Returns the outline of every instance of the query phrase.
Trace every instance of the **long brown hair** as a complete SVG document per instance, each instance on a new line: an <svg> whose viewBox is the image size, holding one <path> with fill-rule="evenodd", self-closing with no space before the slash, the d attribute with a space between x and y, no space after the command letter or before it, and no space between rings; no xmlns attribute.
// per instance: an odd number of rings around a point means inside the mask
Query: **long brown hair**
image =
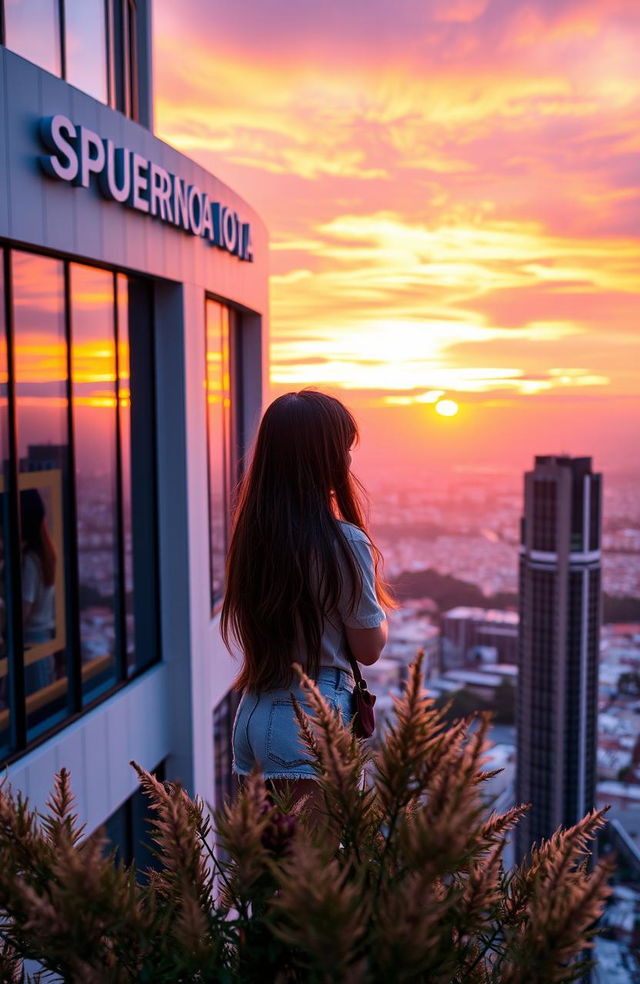
<svg viewBox="0 0 640 984"><path fill-rule="evenodd" d="M47 528L45 506L38 489L25 489L20 494L21 526L21 535L25 551L31 551L39 558L42 568L43 582L46 587L51 587L55 584L56 556L55 550Z"/></svg>
<svg viewBox="0 0 640 984"><path fill-rule="evenodd" d="M226 592L221 615L221 634L230 651L232 636L243 651L243 665L235 684L239 688L257 692L290 685L292 675L291 664L294 659L303 660L311 677L318 675L323 619L336 608L344 586L336 546L341 552L351 577L350 609L355 610L362 590L362 578L339 522L339 518L366 530L361 497L365 492L350 471L349 450L358 437L357 423L347 408L335 398L311 389L278 397L265 411L257 436L252 460L240 489L227 565ZM378 597L382 606L392 607L391 599L378 572L380 553L372 543ZM304 653L295 652L296 642L304 644Z"/></svg>

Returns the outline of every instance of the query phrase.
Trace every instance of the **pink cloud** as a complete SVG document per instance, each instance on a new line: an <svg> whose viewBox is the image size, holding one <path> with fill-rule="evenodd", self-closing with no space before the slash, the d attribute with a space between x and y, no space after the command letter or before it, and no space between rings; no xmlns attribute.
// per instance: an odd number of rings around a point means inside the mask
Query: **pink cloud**
<svg viewBox="0 0 640 984"><path fill-rule="evenodd" d="M374 0L306 5L287 0L249 0L241 5L214 5L186 0L179 7L164 0L156 5L157 122L160 133L234 186L263 214L272 236L272 316L274 377L343 388L364 406L380 398L383 356L365 359L373 338L383 353L385 324L391 350L400 333L408 345L397 391L408 393L427 356L409 346L420 327L435 348L429 358L439 368L474 371L485 368L516 368L531 391L508 389L508 399L523 410L518 423L542 440L535 407L562 407L563 420L592 397L627 437L638 424L637 408L618 404L632 392L634 360L630 359L640 283L637 243L640 220L640 78L637 72L640 6L627 0L447 0ZM467 398L486 422L506 396L489 381L482 393L467 388ZM468 415L454 443L459 454L469 449L466 434L479 432ZM599 431L592 418L576 410L573 425L586 437ZM504 454L510 446L487 424L487 432ZM551 369L581 369L564 384ZM552 388L532 394L536 381Z"/></svg>

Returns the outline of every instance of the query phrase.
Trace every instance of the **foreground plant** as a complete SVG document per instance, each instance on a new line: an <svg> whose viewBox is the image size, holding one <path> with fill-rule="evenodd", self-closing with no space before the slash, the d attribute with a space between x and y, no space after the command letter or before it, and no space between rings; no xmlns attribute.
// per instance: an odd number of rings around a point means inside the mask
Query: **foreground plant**
<svg viewBox="0 0 640 984"><path fill-rule="evenodd" d="M489 814L481 795L483 783L493 774L483 770L488 716L446 727L440 711L424 699L419 656L379 750L371 753L332 712L310 680L298 670L308 701L297 709L302 739L313 757L320 787L319 803L308 809L269 792L258 774L249 778L239 795L216 814L215 840L203 802L135 767L154 811L152 836L159 867L141 884L133 871L105 855L101 836L84 837L74 815L68 773L61 770L46 815L39 818L22 796L0 788L0 934L0 974L3 981L21 980L20 960L29 957L73 984L136 982L317 982L467 984L550 984L580 980L587 963L578 959L588 943L608 892L609 861L589 867L588 844L603 823L603 811L594 811L574 827L533 848L527 863L507 872L502 865L507 833L527 809L518 805L503 815Z"/></svg>

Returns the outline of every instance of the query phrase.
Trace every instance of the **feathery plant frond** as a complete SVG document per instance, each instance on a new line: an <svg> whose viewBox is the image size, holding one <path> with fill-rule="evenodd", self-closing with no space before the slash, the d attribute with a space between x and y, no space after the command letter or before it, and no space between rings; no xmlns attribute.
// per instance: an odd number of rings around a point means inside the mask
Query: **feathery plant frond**
<svg viewBox="0 0 640 984"><path fill-rule="evenodd" d="M601 809L531 849L530 856L512 871L504 871L506 837L528 808L520 804L499 815L482 798L487 781L494 773L485 769L489 717L480 715L447 726L443 712L425 697L420 653L377 749L361 744L299 667L303 699L295 705L301 736L316 773L319 795L305 801L282 789L270 790L258 773L245 778L237 797L218 806L213 825L205 804L174 783L163 783L133 762L152 813L149 835L157 864L141 880L134 868L118 862L99 831L88 837L76 816L68 771L61 770L43 816L4 781L0 790L0 980L26 984L20 961L29 956L70 984L127 984L131 982L251 984L267 980L282 984L385 984L389 981L417 984L563 984L578 980L589 962L584 958L609 889L611 862L592 863L588 847L605 819Z"/></svg>
<svg viewBox="0 0 640 984"><path fill-rule="evenodd" d="M42 818L42 826L53 849L59 849L69 845L74 846L82 839L85 828L84 824L79 826L77 822L77 814L73 813L74 798L71 788L69 771L63 767L58 775L50 798L46 804L50 813Z"/></svg>
<svg viewBox="0 0 640 984"><path fill-rule="evenodd" d="M364 772L370 757L366 747L354 735L349 722L344 721L340 713L336 713L298 664L293 664L310 710L308 714L292 694L292 700L299 725L301 737L309 752L323 796L325 807L322 818L315 816L316 822L321 818L325 827L324 837L333 837L342 843L345 854L360 860L360 847L368 843L373 833L372 825L378 821L372 809L374 796L363 785Z"/></svg>
<svg viewBox="0 0 640 984"><path fill-rule="evenodd" d="M145 771L136 763L132 761L132 765L139 777L142 789L147 795L156 816L151 822L155 847L163 863L159 878L155 882L156 890L170 897L189 895L199 904L206 905L210 902L210 882L207 862L202 855L200 833L202 827L204 804L198 800L192 801L178 784L159 783L155 776Z"/></svg>
<svg viewBox="0 0 640 984"><path fill-rule="evenodd" d="M248 776L235 800L225 803L216 816L217 843L230 860L222 864L225 876L221 897L224 906L230 909L235 907L245 913L254 896L255 889L269 874L271 857L263 839L271 820L272 809L264 782L258 772Z"/></svg>
<svg viewBox="0 0 640 984"><path fill-rule="evenodd" d="M368 916L368 900L361 870L355 878L352 870L335 858L327 859L326 852L317 846L307 834L296 838L277 875L278 890L271 903L269 921L275 936L300 953L300 962L312 981L356 981L362 979L360 944L365 933Z"/></svg>
<svg viewBox="0 0 640 984"><path fill-rule="evenodd" d="M421 669L425 651L420 650L416 660L409 670L409 678L402 696L394 699L394 722L390 724L376 760L375 780L378 796L390 820L414 797L419 796L423 792L431 771L449 747L456 744L461 729L457 728L445 735L442 720L432 701L425 699Z"/></svg>
<svg viewBox="0 0 640 984"><path fill-rule="evenodd" d="M153 849L162 864L152 879L153 891L173 908L173 931L176 942L191 954L196 964L202 959L206 961L209 926L208 914L212 903L212 890L209 866L202 848L202 831L207 829L204 817L204 804L199 799L191 800L183 788L176 784L159 782L155 776L142 769L135 761L130 762L137 773L143 790L148 797L155 816L151 821Z"/></svg>
<svg viewBox="0 0 640 984"><path fill-rule="evenodd" d="M518 954L524 952L543 979L555 982L578 980L584 970L585 963L570 964L571 958L590 945L591 931L610 892L607 882L614 869L612 862L607 859L600 861L592 872L588 871L589 843L598 829L603 826L606 809L592 811L573 827L558 831L550 838L532 848L529 861L522 864L514 873L504 908L509 917L508 941L514 957L504 968L504 980L514 984L524 980Z"/></svg>

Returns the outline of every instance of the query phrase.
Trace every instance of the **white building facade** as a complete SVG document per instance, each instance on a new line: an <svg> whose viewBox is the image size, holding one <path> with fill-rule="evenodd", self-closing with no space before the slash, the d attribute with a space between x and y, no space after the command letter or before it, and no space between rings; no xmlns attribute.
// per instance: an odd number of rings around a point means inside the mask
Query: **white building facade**
<svg viewBox="0 0 640 984"><path fill-rule="evenodd" d="M215 177L153 135L150 3L130 0L3 0L0 25L0 301L0 405L2 570L0 588L0 759L14 785L43 807L56 770L69 767L81 817L91 831L107 820L115 833L136 822L134 760L213 802L229 785L230 686L237 668L220 643L218 625L233 491L261 411L265 383L268 305L266 228L248 205Z"/></svg>

